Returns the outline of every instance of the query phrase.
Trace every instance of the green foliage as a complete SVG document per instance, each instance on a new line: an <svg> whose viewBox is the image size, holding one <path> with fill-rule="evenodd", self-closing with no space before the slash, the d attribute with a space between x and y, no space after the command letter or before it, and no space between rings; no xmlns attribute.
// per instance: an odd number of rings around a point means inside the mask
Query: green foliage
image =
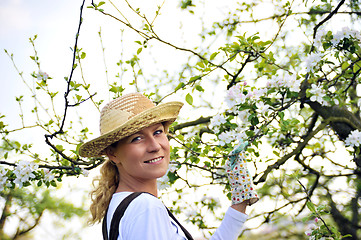
<svg viewBox="0 0 361 240"><path fill-rule="evenodd" d="M201 31L192 41L181 42L182 33L187 34L187 29L179 29L180 35L173 38L160 34L162 25L158 18L166 6L157 6L152 16L141 7L125 0L126 11L114 4L92 3L89 10L95 10L105 19L117 21L127 45L113 65L120 71L109 78L101 32L99 34L104 61L106 81L101 88L84 73L86 61L94 57L78 46L72 47L74 59L68 76L64 77L64 93L55 82L57 78L42 71L41 59L36 50L37 35L29 39L34 51L29 58L36 65L29 81L17 68L12 54L5 50L30 93L16 96L22 127L13 129L4 114L0 116L0 130L2 134L4 167L2 178L6 179L5 192L18 188L16 170L21 158L40 165L21 184L29 187L33 181L40 187L55 186L64 176L84 174L103 162L103 158L82 159L77 153L82 141L87 141L96 130L87 127L88 114L99 111L105 97L99 94L105 89L109 99L134 90L143 92L158 103L176 96L187 103L178 122L170 126L171 152L171 162L176 166L168 172L166 180L170 188L174 213L186 213L188 221L206 232L213 227L206 216L212 215L217 220L220 200L203 198L189 204L178 201L189 192L199 192L210 185L226 197L230 197L226 174L222 168L229 153L238 140L247 140L250 144L246 153L262 203L254 214L262 226L271 225L276 229L268 238L304 239L304 228L311 218L320 220L310 235L316 239L328 238L339 239L350 234L356 240L361 232L356 226L360 225L359 209L361 156L357 137L347 138L361 130L359 103L360 90L361 57L358 1L277 1L267 2L262 1L228 2L221 18L203 17L209 6L205 1L179 1L177 12L182 20L189 17L193 25L199 24ZM35 143L24 143L12 133L30 129L40 130L45 139L46 152L33 151ZM31 124L24 118L30 98L35 103L29 111L36 120ZM87 114L84 118L71 114L74 110ZM46 169L51 169L52 179L47 179ZM336 29L335 22L350 28ZM166 56L159 57L160 49L168 51ZM63 100L65 108L59 108L58 100ZM304 183L304 189L297 184L297 180ZM344 182L344 188L339 188L339 181ZM308 215L306 222L299 220ZM271 202L272 207L262 208ZM267 239L265 234L257 239ZM83 33L79 30L76 39ZM167 39L178 39L170 43Z"/></svg>
<svg viewBox="0 0 361 240"><path fill-rule="evenodd" d="M31 236L31 230L37 226L44 215L45 211L57 217L61 220L68 220L76 216L81 217L87 213L83 206L79 207L75 206L74 204L63 198L56 197L54 192L40 186L29 185L29 188L17 188L4 190L0 192L0 198L4 203L2 210L2 222L0 230L0 235L1 239L16 239L22 237ZM4 230L9 229L9 224L15 222L18 221L18 226L14 226L16 231L13 233Z"/></svg>

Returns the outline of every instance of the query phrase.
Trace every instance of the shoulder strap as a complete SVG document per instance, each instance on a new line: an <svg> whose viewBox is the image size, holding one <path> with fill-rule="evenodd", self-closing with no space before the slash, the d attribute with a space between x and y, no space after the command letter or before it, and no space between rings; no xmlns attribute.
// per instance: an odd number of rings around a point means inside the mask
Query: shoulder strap
<svg viewBox="0 0 361 240"><path fill-rule="evenodd" d="M110 228L109 240L116 240L119 234L119 223L125 211L132 200L139 196L142 192L134 192L129 195L125 198L123 200L118 206L115 211L112 218ZM107 224L106 221L107 216L105 214L103 221L102 229L103 233L103 238L104 240L108 240Z"/></svg>
<svg viewBox="0 0 361 240"><path fill-rule="evenodd" d="M108 239L107 227L106 218L107 218L106 214L105 214L102 225L103 239L106 240L116 240L119 234L119 224L122 217L130 202L144 192L134 192L126 197L118 206L113 215L113 217L111 221L110 232L109 238ZM170 211L166 206L166 208L168 212L168 214L179 226L184 233L188 240L193 240L193 238L189 232L183 227Z"/></svg>
<svg viewBox="0 0 361 240"><path fill-rule="evenodd" d="M189 240L193 240L193 238L189 232L183 227L175 217L167 207L166 208L168 212L168 215L176 222L184 233L187 239Z"/></svg>

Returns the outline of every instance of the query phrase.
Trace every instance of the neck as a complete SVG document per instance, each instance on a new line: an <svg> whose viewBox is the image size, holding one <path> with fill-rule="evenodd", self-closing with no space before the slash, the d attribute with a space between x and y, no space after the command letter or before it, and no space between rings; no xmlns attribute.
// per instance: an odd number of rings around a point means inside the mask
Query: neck
<svg viewBox="0 0 361 240"><path fill-rule="evenodd" d="M159 197L158 196L157 182L156 179L145 182L143 181L135 182L137 181L128 182L130 181L123 180L121 179L117 188L116 192L126 192L124 191L131 192L146 192L151 194L155 196L155 197Z"/></svg>

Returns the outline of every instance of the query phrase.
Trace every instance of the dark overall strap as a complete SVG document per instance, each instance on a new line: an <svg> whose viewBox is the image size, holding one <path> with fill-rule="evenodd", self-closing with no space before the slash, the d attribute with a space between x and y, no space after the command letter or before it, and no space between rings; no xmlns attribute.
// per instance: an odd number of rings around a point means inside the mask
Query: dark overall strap
<svg viewBox="0 0 361 240"><path fill-rule="evenodd" d="M129 195L125 198L123 200L118 206L115 211L112 218L110 228L109 240L116 240L119 234L119 223L124 214L125 211L132 200L139 196L142 192L134 192ZM104 240L108 240L107 225L106 220L107 216L105 215L103 222L102 228L103 234L103 238Z"/></svg>
<svg viewBox="0 0 361 240"><path fill-rule="evenodd" d="M106 218L107 216L104 217L102 226L103 238L104 240L116 240L119 234L119 225L120 221L124 214L124 213L131 201L144 192L134 192L126 197L118 206L113 215L111 222L109 239L108 238L107 227ZM178 221L170 211L167 207L168 215L177 223L184 233L187 239L189 240L193 240L192 236L190 234Z"/></svg>
<svg viewBox="0 0 361 240"><path fill-rule="evenodd" d="M168 214L179 226L181 228L185 235L188 240L193 240L193 238L189 232L184 228L174 216L168 208L167 207Z"/></svg>

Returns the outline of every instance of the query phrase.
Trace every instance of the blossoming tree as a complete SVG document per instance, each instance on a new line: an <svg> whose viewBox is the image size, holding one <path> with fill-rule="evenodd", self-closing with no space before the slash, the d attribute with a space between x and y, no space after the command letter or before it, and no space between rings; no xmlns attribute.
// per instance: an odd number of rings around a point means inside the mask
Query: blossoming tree
<svg viewBox="0 0 361 240"><path fill-rule="evenodd" d="M294 227L307 215L317 220L316 225L306 232L310 239L340 239L346 235L350 239L358 239L360 235L361 160L360 151L361 133L360 104L361 38L359 17L361 13L357 0L326 1L275 1L268 3L261 1L233 1L226 6L228 12L213 21L206 13L210 9L218 7L217 3L187 1L180 1L177 10L181 20L188 18L196 26L196 19L201 29L192 43L179 41L178 35L173 42L157 32L166 27L166 21L161 14L169 10L166 4L160 3L151 14L145 14L141 5L127 1L115 4L111 1L91 2L86 10L96 12L109 21L114 21L127 33L136 33L132 43L133 52L125 59L121 58L117 63L119 73L111 78L113 82L104 83L115 98L130 89L144 92L158 103L175 96L185 98L187 114L171 127L170 136L173 142L172 155L172 167L160 186L169 185L179 194L208 186L221 187L225 192L229 190L223 165L234 145L241 141L248 141L249 145L243 155L248 161L263 204L259 204L252 214L257 224L278 226L277 230L269 232L263 239L286 238L304 238L304 231ZM24 187L34 180L38 184L55 185L62 177L83 174L103 163L103 158L81 159L76 151L81 143L89 137L89 129L83 126L84 119L80 118L78 123L68 117L70 110L92 105L98 110L104 100L94 94L99 90L91 87L96 83L87 81L82 67L87 58L86 50L77 45L81 35L81 26L84 20L82 14L73 53L72 67L69 76L65 78L64 106L60 110L54 102L59 97L51 82L52 77L43 72L35 46L35 38L30 39L35 51L32 58L38 68L32 75L37 87L31 89L36 105L32 111L36 117L34 126L43 130L45 138L45 144L50 151L46 156L32 150L32 145L18 142L10 145L12 133L25 130L27 126L14 130L8 129L4 119L0 124L3 141L8 142L11 148L1 161L0 181L3 188ZM211 229L212 225L200 212L216 215L220 203L215 199L203 196L194 203L187 216L189 221L203 229ZM145 67L150 64L149 56L157 56L159 46L172 52L155 67ZM9 161L11 151L29 157L26 161ZM175 213L188 209L186 205L173 201ZM176 69L167 69L167 63L173 61L181 61ZM21 106L23 98L18 96L17 100ZM107 53L102 49L105 60ZM6 52L13 61L12 54ZM132 79L128 84L125 78ZM25 80L20 71L19 76Z"/></svg>

